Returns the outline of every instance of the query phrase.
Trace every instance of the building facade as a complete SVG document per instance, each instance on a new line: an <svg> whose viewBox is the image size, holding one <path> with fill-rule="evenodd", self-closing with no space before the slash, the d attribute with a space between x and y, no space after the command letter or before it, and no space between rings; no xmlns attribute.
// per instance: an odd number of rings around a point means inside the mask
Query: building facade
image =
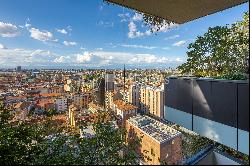
<svg viewBox="0 0 250 166"><path fill-rule="evenodd" d="M108 91L114 91L114 83L115 75L113 74L106 74L105 77L105 90Z"/></svg>
<svg viewBox="0 0 250 166"><path fill-rule="evenodd" d="M129 104L125 102L122 100L118 100L114 101L114 104L113 109L117 116L118 115L121 119L122 124L125 124L125 121L131 117L136 115L137 114L137 110L135 106L131 104Z"/></svg>
<svg viewBox="0 0 250 166"><path fill-rule="evenodd" d="M145 156L140 162L140 164L145 165L157 165L164 164L170 165L181 164L183 158L182 153L182 140L181 133L167 125L147 116L136 115L130 118L126 122L126 129L128 133L128 140L132 138L132 141L134 136L141 137L141 146L137 150L137 154Z"/></svg>
<svg viewBox="0 0 250 166"><path fill-rule="evenodd" d="M68 107L68 101L66 97L61 97L56 99L55 98L56 110L59 112L63 112L67 111Z"/></svg>
<svg viewBox="0 0 250 166"><path fill-rule="evenodd" d="M163 89L160 87L155 87L144 85L135 84L131 86L130 85L129 94L129 102L138 107L138 111L140 111L140 112L153 115L157 117L163 118L164 112L164 89Z"/></svg>

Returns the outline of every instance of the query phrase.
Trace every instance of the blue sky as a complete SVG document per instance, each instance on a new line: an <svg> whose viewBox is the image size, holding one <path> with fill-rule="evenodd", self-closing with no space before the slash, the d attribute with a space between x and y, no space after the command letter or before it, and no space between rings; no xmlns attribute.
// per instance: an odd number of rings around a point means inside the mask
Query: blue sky
<svg viewBox="0 0 250 166"><path fill-rule="evenodd" d="M144 25L141 16L132 10L115 5L104 4L102 0L8 0L0 0L0 64L2 68L11 68L21 64L25 68L70 68L74 67L79 68L116 68L122 67L124 63L130 67L175 67L184 62L187 58L186 54L188 43L194 41L197 36L205 33L209 27L230 24L242 19L243 12L249 11L248 3L238 6L180 25L172 24L163 28L156 35L149 33L149 28Z"/></svg>

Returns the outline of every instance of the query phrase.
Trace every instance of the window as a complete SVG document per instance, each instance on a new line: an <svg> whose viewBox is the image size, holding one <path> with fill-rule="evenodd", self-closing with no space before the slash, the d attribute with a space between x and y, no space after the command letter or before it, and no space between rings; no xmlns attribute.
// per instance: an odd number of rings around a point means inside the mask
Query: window
<svg viewBox="0 0 250 166"><path fill-rule="evenodd" d="M153 148L151 148L151 155L154 156L155 156Z"/></svg>

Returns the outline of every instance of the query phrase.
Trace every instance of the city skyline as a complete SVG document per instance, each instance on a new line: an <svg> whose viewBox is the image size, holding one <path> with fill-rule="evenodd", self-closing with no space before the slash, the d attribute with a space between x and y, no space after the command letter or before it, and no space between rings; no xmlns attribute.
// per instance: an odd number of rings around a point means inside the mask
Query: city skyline
<svg viewBox="0 0 250 166"><path fill-rule="evenodd" d="M134 68L160 68L175 67L183 63L187 58L186 53L188 44L194 41L197 36L205 33L209 27L230 24L242 20L242 16L244 12L248 11L248 3L241 5L181 25L173 24L164 27L155 35L150 32L148 27L143 24L142 16L134 11L115 5L109 5L100 0L92 1L74 1L74 3L65 0L61 1L37 1L33 2L26 0L21 4L17 2L1 1L0 12L0 62L1 68L14 68L20 64L23 68L93 68L122 68L125 63L127 67Z"/></svg>

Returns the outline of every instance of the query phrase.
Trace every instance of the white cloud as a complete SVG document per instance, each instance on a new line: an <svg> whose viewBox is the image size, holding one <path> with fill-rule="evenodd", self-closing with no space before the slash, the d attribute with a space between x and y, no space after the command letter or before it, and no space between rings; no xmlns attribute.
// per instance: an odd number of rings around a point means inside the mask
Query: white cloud
<svg viewBox="0 0 250 166"><path fill-rule="evenodd" d="M129 30L128 35L129 38L137 38L145 36L149 36L156 32L166 32L170 29L172 29L178 27L178 24L173 23L171 22L163 21L162 25L159 29L157 26L152 26L149 31L149 29L147 29L144 31L142 31L138 30L136 25L135 22L142 22L143 20L143 15L139 13L136 13L132 16L131 17L129 13L124 13L126 14L118 14L118 18L119 16L121 18L121 22L129 22L128 25ZM143 25L139 26L145 29L145 26L142 24Z"/></svg>
<svg viewBox="0 0 250 166"><path fill-rule="evenodd" d="M65 28L69 31L72 31L72 27L69 25Z"/></svg>
<svg viewBox="0 0 250 166"><path fill-rule="evenodd" d="M96 50L100 50L99 51L103 50L103 48L96 48Z"/></svg>
<svg viewBox="0 0 250 166"><path fill-rule="evenodd" d="M81 50L85 50L87 49L81 46L80 49Z"/></svg>
<svg viewBox="0 0 250 166"><path fill-rule="evenodd" d="M176 58L176 61L178 62L182 62L184 61L180 58Z"/></svg>
<svg viewBox="0 0 250 166"><path fill-rule="evenodd" d="M29 24L30 20L31 19L27 18L25 23L25 27L28 28L32 27L31 26L30 22Z"/></svg>
<svg viewBox="0 0 250 166"><path fill-rule="evenodd" d="M56 29L56 31L63 34L67 34L68 32L64 29Z"/></svg>
<svg viewBox="0 0 250 166"><path fill-rule="evenodd" d="M0 36L5 37L15 37L19 35L20 33L18 30L17 26L10 23L8 23L0 22Z"/></svg>
<svg viewBox="0 0 250 166"><path fill-rule="evenodd" d="M76 42L66 41L64 41L63 44L67 46L76 46L78 44Z"/></svg>
<svg viewBox="0 0 250 166"><path fill-rule="evenodd" d="M163 40L168 40L175 39L180 37L180 35L174 35L172 36L167 37Z"/></svg>
<svg viewBox="0 0 250 166"><path fill-rule="evenodd" d="M133 21L142 21L143 19L143 15L138 13L135 13L135 14L132 18Z"/></svg>
<svg viewBox="0 0 250 166"><path fill-rule="evenodd" d="M29 55L34 56L50 56L51 54L51 52L50 51L42 50L39 49L34 51Z"/></svg>
<svg viewBox="0 0 250 166"><path fill-rule="evenodd" d="M70 56L62 56L55 58L53 62L58 63L64 63L71 62L71 60Z"/></svg>
<svg viewBox="0 0 250 166"><path fill-rule="evenodd" d="M7 49L5 45L4 47L4 45L0 43L0 49Z"/></svg>
<svg viewBox="0 0 250 166"><path fill-rule="evenodd" d="M114 26L114 22L110 22L100 21L97 23L97 25L105 27L113 27Z"/></svg>
<svg viewBox="0 0 250 166"><path fill-rule="evenodd" d="M147 33L143 33L139 31L137 31L137 29L136 25L132 20L128 25L129 29L128 36L130 38L134 38L141 37L146 35L150 35L150 32L149 34Z"/></svg>
<svg viewBox="0 0 250 166"><path fill-rule="evenodd" d="M26 29L27 28L31 27L31 24L27 23L25 25Z"/></svg>
<svg viewBox="0 0 250 166"><path fill-rule="evenodd" d="M132 65L139 64L156 64L177 63L181 62L181 59L179 58L170 59L164 56L159 56L152 54L144 54L121 52L98 51L90 52L89 52L85 51L84 53L75 55L76 61L76 63L91 65L102 65L123 64L128 64Z"/></svg>
<svg viewBox="0 0 250 166"><path fill-rule="evenodd" d="M128 36L130 38L136 38L145 36L149 36L156 32L166 32L170 29L177 27L179 25L172 23L168 24L167 22L164 23L162 27L159 27L161 28L157 30L157 27L156 26L152 27L152 33L151 30L147 30L144 32L138 31L137 28L136 24L132 21L130 21L130 23L128 25L129 29Z"/></svg>
<svg viewBox="0 0 250 166"><path fill-rule="evenodd" d="M118 14L118 18L119 16L121 18L121 22L126 22L130 20L130 14L128 13L124 13L126 14Z"/></svg>
<svg viewBox="0 0 250 166"><path fill-rule="evenodd" d="M135 65L151 65L156 66L181 63L182 62L181 58L174 56L166 57L168 56L160 56L152 54L138 53L122 52L100 51L91 51L93 52L84 51L83 53L75 54L63 55L59 55L53 52L46 50L28 50L18 48L20 49L0 49L0 64L2 67L15 66L20 65L20 62L22 62L22 66L44 67L44 68L52 66L58 66L62 67L62 63L65 67L70 66L76 66L97 67L112 66L110 65L117 66L121 66L122 64Z"/></svg>
<svg viewBox="0 0 250 166"><path fill-rule="evenodd" d="M53 34L51 32L44 30L40 31L40 30L35 28L31 28L30 30L29 28L29 32L31 33L30 37L31 35L31 38L41 41L45 41L43 42L48 41L57 41L56 39L54 40L53 38Z"/></svg>
<svg viewBox="0 0 250 166"><path fill-rule="evenodd" d="M178 24L174 23L170 22L172 23L168 23L168 22L164 20L162 24L164 26L161 26L159 30L157 30L157 26L153 26L152 29L153 32L166 32L171 29L175 28L179 26Z"/></svg>
<svg viewBox="0 0 250 166"><path fill-rule="evenodd" d="M77 54L76 57L76 62L79 63L89 62L90 61L92 56L94 55L89 52L85 51L83 54Z"/></svg>
<svg viewBox="0 0 250 166"><path fill-rule="evenodd" d="M124 13L126 14L118 14L118 16L122 18L126 17L130 17L130 14L128 13Z"/></svg>
<svg viewBox="0 0 250 166"><path fill-rule="evenodd" d="M186 42L185 40L180 40L182 41L179 41L173 44L173 46L179 46L177 47L182 46L187 43Z"/></svg>
<svg viewBox="0 0 250 166"><path fill-rule="evenodd" d="M0 49L0 63L3 67L10 66L15 66L20 65L21 62L23 66L45 66L49 66L54 64L53 60L58 57L60 56L50 51L44 50L29 50L17 48L15 49Z"/></svg>
<svg viewBox="0 0 250 166"><path fill-rule="evenodd" d="M130 48L139 48L150 49L154 49L158 47L151 46L139 45L134 45L122 44L118 45L120 46Z"/></svg>

